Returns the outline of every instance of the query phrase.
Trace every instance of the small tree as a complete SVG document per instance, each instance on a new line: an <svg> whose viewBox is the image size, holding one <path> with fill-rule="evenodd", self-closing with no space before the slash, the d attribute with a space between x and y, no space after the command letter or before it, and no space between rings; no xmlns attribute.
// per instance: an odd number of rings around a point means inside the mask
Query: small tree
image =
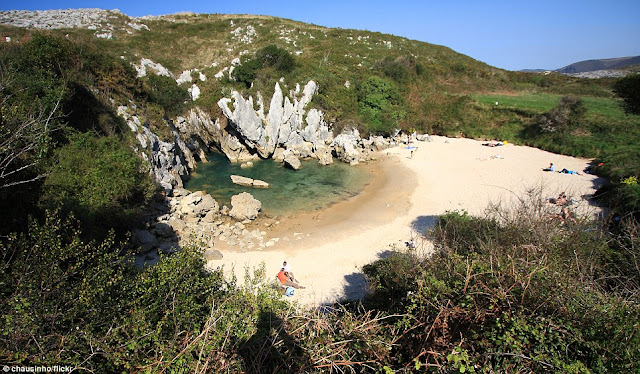
<svg viewBox="0 0 640 374"><path fill-rule="evenodd" d="M613 87L614 92L623 100L622 106L626 112L634 114L640 114L640 74L634 74L617 80Z"/></svg>

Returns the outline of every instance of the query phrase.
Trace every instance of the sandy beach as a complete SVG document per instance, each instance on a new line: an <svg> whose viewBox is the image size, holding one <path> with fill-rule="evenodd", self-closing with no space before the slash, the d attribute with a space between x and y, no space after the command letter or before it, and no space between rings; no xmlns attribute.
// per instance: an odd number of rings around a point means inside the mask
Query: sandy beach
<svg viewBox="0 0 640 374"><path fill-rule="evenodd" d="M554 197L561 191L578 201L577 207L583 214L597 214L598 210L590 205L584 198L592 194L603 181L595 176L582 172L590 160L558 155L533 148L508 144L498 147L483 146L481 141L433 136L431 142L415 142L410 145L417 147L412 156L409 150L400 146L385 150L378 155L379 161L367 166L375 176L373 182L359 195L317 212L303 213L282 219L266 234L277 241L273 247L259 251L245 251L221 250L224 256L222 260L209 262L210 267L224 266L226 274L233 272L242 280L246 267L253 268L264 262L268 280L273 280L285 259L293 272L305 289L296 290L295 295L289 299L307 305L316 305L363 296L366 290L366 283L361 271L362 266L384 256L395 246L400 247L409 239L416 239L421 249L428 250L429 244L421 235L435 222L438 215L450 210L464 210L474 215L481 215L490 203L510 204L529 189L542 187L546 197ZM581 176L542 171L550 162L559 170L563 168L579 171Z"/></svg>

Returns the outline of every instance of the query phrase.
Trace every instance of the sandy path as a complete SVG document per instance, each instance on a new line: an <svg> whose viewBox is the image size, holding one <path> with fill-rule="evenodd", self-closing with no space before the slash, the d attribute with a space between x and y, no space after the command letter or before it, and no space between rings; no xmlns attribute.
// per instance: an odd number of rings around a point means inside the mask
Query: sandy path
<svg viewBox="0 0 640 374"><path fill-rule="evenodd" d="M465 210L472 214L481 214L490 202L508 202L524 194L527 189L543 185L550 198L562 191L575 198L593 193L601 181L591 174L569 175L542 171L551 161L559 168L582 171L590 160L558 155L528 147L509 145L494 148L482 146L482 142L469 139L435 137L432 142L416 142L417 149L411 158L408 150L398 147L383 151L373 169L377 175L374 182L360 195L319 212L298 215L284 220L268 236L280 239L276 245L266 250L245 252L223 251L224 260L211 262L210 266L224 265L226 273L234 271L241 280L246 266L252 268L264 261L268 278L273 280L283 261L287 260L296 276L307 289L297 291L293 299L310 306L336 301L344 297L355 298L364 295L366 283L360 270L362 266L379 258L395 244L399 244L416 236L435 221L436 216L448 210Z"/></svg>

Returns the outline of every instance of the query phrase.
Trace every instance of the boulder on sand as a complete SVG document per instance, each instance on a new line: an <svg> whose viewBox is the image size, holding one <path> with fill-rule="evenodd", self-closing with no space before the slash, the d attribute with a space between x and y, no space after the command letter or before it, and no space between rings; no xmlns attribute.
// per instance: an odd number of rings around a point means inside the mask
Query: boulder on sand
<svg viewBox="0 0 640 374"><path fill-rule="evenodd" d="M246 192L243 192L239 194L232 196L231 201L232 208L229 212L229 216L238 221L253 220L257 217L258 213L261 209L261 202L253 197L252 195Z"/></svg>

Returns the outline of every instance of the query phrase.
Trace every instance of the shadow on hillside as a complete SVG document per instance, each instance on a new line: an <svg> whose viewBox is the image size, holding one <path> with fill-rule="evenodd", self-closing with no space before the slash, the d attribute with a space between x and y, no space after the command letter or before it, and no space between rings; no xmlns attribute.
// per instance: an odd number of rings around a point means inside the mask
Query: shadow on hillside
<svg viewBox="0 0 640 374"><path fill-rule="evenodd" d="M271 312L262 311L259 316L257 323L257 332L243 344L239 347L238 354L244 360L245 373L290 373L305 372L313 367L309 356L305 352L304 348L300 346L292 336L286 331L287 327L285 322L275 314Z"/></svg>
<svg viewBox="0 0 640 374"><path fill-rule="evenodd" d="M138 217L136 227L132 230L131 237L131 244L135 249L135 266L140 267L156 264L160 258L160 254L171 254L181 249L178 243L178 234L171 225L158 219L170 212L169 201L159 193L148 205L148 209Z"/></svg>

